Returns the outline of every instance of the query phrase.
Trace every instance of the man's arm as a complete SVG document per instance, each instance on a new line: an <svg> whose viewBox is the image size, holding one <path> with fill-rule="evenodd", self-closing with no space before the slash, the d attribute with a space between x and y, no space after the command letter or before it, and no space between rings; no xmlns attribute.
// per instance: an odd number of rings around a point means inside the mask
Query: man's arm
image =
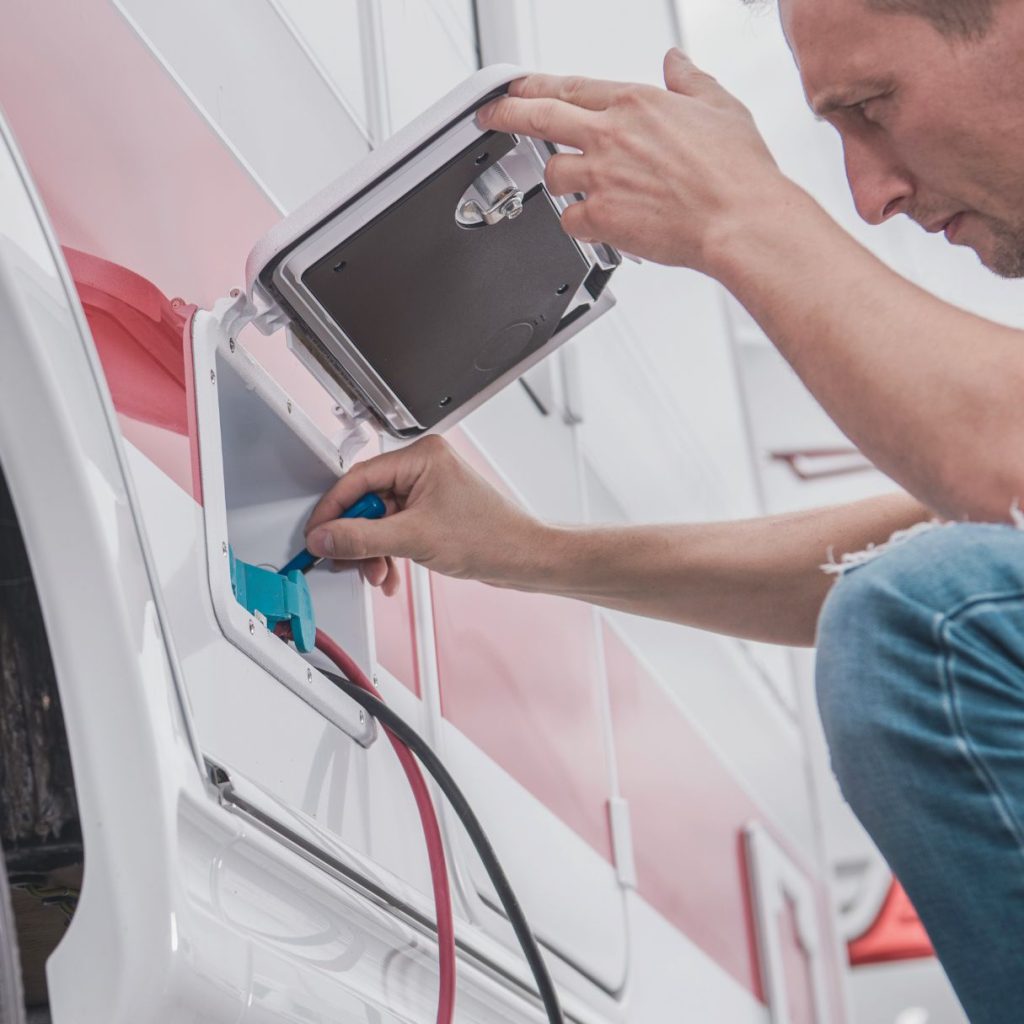
<svg viewBox="0 0 1024 1024"><path fill-rule="evenodd" d="M746 638L791 645L812 645L820 608L832 581L820 568L830 558L886 541L892 533L928 518L930 512L907 495L897 494L840 507L735 523L593 528L565 528L542 524L492 488L439 438L428 438L407 448L359 463L323 497L310 518L306 542L311 552L340 560L361 560L367 579L393 593L399 582L387 556L407 557L445 575L481 580L496 586L576 598L611 608ZM380 521L337 520L339 513L370 490L382 495L390 513Z"/></svg>
<svg viewBox="0 0 1024 1024"><path fill-rule="evenodd" d="M738 522L573 529L548 528L548 540L539 553L541 561L529 579L512 584L524 589L576 598L602 606L752 640L796 646L813 646L820 609L835 579L821 569L829 559L885 542L892 534L929 518L930 512L906 494L894 494L848 505Z"/></svg>
<svg viewBox="0 0 1024 1024"><path fill-rule="evenodd" d="M585 200L568 208L562 225L577 238L599 239L658 262L691 267L717 277L749 310L834 420L870 460L921 501L945 517L1006 521L1013 501L1024 496L1024 340L1020 333L954 309L900 278L843 232L810 197L780 173L746 109L715 82L674 51L665 60L666 89L535 74L514 84L512 98L500 100L480 114L485 127L544 137L582 150L581 154L557 154L548 165L547 185L558 194L585 193Z"/></svg>
<svg viewBox="0 0 1024 1024"><path fill-rule="evenodd" d="M1024 344L1023 334L951 307L896 275L846 234L804 193L791 185L739 222L722 222L710 261L714 275L742 302L839 427L873 463L944 518L1007 521L1014 503L1024 498Z"/></svg>

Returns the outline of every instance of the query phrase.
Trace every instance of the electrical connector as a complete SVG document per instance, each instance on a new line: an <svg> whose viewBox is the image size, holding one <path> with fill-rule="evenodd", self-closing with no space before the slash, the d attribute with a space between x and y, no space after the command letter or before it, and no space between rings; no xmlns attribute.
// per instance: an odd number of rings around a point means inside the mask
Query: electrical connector
<svg viewBox="0 0 1024 1024"><path fill-rule="evenodd" d="M252 614L264 620L270 630L283 623L289 626L297 648L307 654L315 648L316 627L311 595L304 575L299 570L283 574L247 563L235 557L233 549L229 548L230 569L232 588L236 600Z"/></svg>

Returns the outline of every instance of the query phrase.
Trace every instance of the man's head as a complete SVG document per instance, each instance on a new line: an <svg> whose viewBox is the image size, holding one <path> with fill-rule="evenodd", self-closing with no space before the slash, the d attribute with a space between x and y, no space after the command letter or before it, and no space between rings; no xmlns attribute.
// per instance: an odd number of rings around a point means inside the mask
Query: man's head
<svg viewBox="0 0 1024 1024"><path fill-rule="evenodd" d="M987 267L1006 277L1024 277L1024 59L1024 0L780 0L783 25L813 109L836 127L843 140L849 182L860 214L875 225L903 212L930 231L945 230L949 241L973 248Z"/></svg>

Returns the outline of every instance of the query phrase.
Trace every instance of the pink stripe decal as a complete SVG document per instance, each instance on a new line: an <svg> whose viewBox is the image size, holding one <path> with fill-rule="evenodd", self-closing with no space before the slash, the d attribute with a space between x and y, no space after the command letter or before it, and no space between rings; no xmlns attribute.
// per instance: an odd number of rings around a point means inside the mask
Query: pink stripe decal
<svg viewBox="0 0 1024 1024"><path fill-rule="evenodd" d="M53 0L49 2L7 5L0 37L0 90L6 116L23 153L61 243L136 272L166 295L181 295L205 309L242 282L246 254L281 215L174 80L109 0ZM267 339L250 330L242 334L245 345L329 436L337 429L330 398L287 349L281 334Z"/></svg>
<svg viewBox="0 0 1024 1024"><path fill-rule="evenodd" d="M608 765L603 735L595 641L591 609L577 602L492 588L481 584L431 575L442 708L444 715L606 859L613 859L607 815ZM508 492L482 453L457 429L448 438L475 470L504 492Z"/></svg>
<svg viewBox="0 0 1024 1024"><path fill-rule="evenodd" d="M391 598L385 597L377 587L372 590L372 602L375 643L378 661L387 671L410 689L416 696L420 696L421 689L416 654L413 610L409 563L400 559L397 564L401 577L401 590Z"/></svg>
<svg viewBox="0 0 1024 1024"><path fill-rule="evenodd" d="M645 669L615 632L606 627L603 635L612 706L614 738L621 790L630 804L640 894L762 1002L765 998L759 971L754 922L742 849L742 831L746 823L761 817L760 812L656 680Z"/></svg>

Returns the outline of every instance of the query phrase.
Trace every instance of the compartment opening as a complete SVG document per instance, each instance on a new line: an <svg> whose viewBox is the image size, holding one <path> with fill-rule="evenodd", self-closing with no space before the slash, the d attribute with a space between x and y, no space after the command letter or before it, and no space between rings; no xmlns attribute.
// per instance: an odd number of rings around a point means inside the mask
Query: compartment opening
<svg viewBox="0 0 1024 1024"><path fill-rule="evenodd" d="M324 452L318 452L287 422L290 416L300 417L308 424L298 407L282 397L282 408L277 409L238 373L234 357L218 351L216 362L228 542L239 559L276 571L305 546L303 529L308 516L321 495L335 482L339 473L326 464ZM367 626L368 604L363 583L355 569L333 572L323 566L307 574L318 625L350 650L364 651L368 643Z"/></svg>

